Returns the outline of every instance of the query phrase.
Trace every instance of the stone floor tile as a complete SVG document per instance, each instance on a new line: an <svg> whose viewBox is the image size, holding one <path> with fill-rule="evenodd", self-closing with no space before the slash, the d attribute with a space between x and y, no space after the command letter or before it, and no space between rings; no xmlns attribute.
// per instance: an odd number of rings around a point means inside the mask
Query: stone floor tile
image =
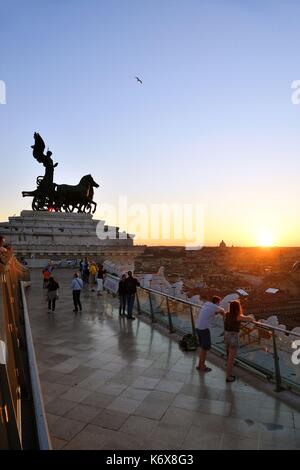
<svg viewBox="0 0 300 470"><path fill-rule="evenodd" d="M114 399L115 401L115 396L105 394L98 392L94 392L85 397L81 402L81 404L84 404L100 408L106 408Z"/></svg>
<svg viewBox="0 0 300 470"><path fill-rule="evenodd" d="M222 450L258 450L259 448L259 440L254 438L238 437L236 435L232 435L224 434L222 438L222 440L220 448Z"/></svg>
<svg viewBox="0 0 300 470"><path fill-rule="evenodd" d="M100 434L96 434L83 430L77 434L77 436L72 439L64 448L64 450L102 450L106 442L106 437Z"/></svg>
<svg viewBox="0 0 300 470"><path fill-rule="evenodd" d="M281 425L274 425L267 423L262 423L262 427L261 440L266 443L270 443L272 445L277 445L281 443L289 444L292 448L296 447L300 448L300 431L291 429L292 428L286 428Z"/></svg>
<svg viewBox="0 0 300 470"><path fill-rule="evenodd" d="M100 412L99 408L83 404L79 404L77 403L75 407L74 407L64 415L67 418L76 420L85 423L89 423L93 421L99 413Z"/></svg>
<svg viewBox="0 0 300 470"><path fill-rule="evenodd" d="M175 447L180 447L183 443L188 431L188 426L183 426L179 423L175 426L172 424L165 422L158 422L157 424L149 436L150 441L151 438Z"/></svg>
<svg viewBox="0 0 300 470"><path fill-rule="evenodd" d="M134 381L132 385L134 388L138 388L146 390L153 390L158 383L159 383L159 379L155 378L146 377L140 376L142 377L139 377Z"/></svg>
<svg viewBox="0 0 300 470"><path fill-rule="evenodd" d="M107 407L108 410L112 410L130 414L130 413L134 413L141 403L141 401L140 400L136 400L129 398L121 397L117 397L115 400L110 403Z"/></svg>
<svg viewBox="0 0 300 470"><path fill-rule="evenodd" d="M109 395L118 396L127 389L127 385L115 383L106 383L98 388L97 391L101 393L107 394Z"/></svg>
<svg viewBox="0 0 300 470"><path fill-rule="evenodd" d="M172 406L180 408L182 408L190 410L199 410L199 399L196 397L182 394L178 394L172 404Z"/></svg>
<svg viewBox="0 0 300 470"><path fill-rule="evenodd" d="M136 435L141 436L145 438L149 436L152 430L155 428L157 421L147 418L139 416L129 416L127 420L125 421L120 430L122 432L128 434Z"/></svg>
<svg viewBox="0 0 300 470"><path fill-rule="evenodd" d="M61 398L67 400L73 401L79 403L90 395L90 391L82 388L80 388L77 386L70 388L65 394L61 395Z"/></svg>
<svg viewBox="0 0 300 470"><path fill-rule="evenodd" d="M121 427L125 422L129 416L129 414L116 411L108 409L104 409L106 410L102 410L92 422L94 425L114 430L119 430Z"/></svg>
<svg viewBox="0 0 300 470"><path fill-rule="evenodd" d="M84 428L85 424L81 422L69 419L62 417L57 417L59 418L53 422L50 428L51 430L51 435L57 438L69 441Z"/></svg>
<svg viewBox="0 0 300 470"><path fill-rule="evenodd" d="M70 387L67 385L54 383L42 381L41 386L43 393L54 398L58 397L62 395L68 391Z"/></svg>
<svg viewBox="0 0 300 470"><path fill-rule="evenodd" d="M64 374L58 379L57 379L56 383L67 385L70 387L77 386L80 380L78 377L68 374Z"/></svg>
<svg viewBox="0 0 300 470"><path fill-rule="evenodd" d="M163 422L177 426L178 424L189 427L193 424L193 420L195 417L195 412L193 411L175 407L171 405L167 410L163 416L161 420L161 422Z"/></svg>
<svg viewBox="0 0 300 470"><path fill-rule="evenodd" d="M59 439L55 437L52 437L51 440L52 449L55 450L60 450L64 448L66 445L67 443L68 442L62 439Z"/></svg>
<svg viewBox="0 0 300 470"><path fill-rule="evenodd" d="M270 409L260 408L259 412L259 416L258 418L260 422L271 423L278 425L282 425L282 426L290 428L294 428L294 420L293 413L289 412L282 411L278 411Z"/></svg>
<svg viewBox="0 0 300 470"><path fill-rule="evenodd" d="M45 407L47 412L58 416L63 416L69 411L77 405L74 401L67 400L60 398L55 398L55 399L48 403L47 403Z"/></svg>
<svg viewBox="0 0 300 470"><path fill-rule="evenodd" d="M44 381L48 383L62 383L58 381L64 376L64 374L60 372L53 371L49 369L48 369L39 375L40 381Z"/></svg>
<svg viewBox="0 0 300 470"><path fill-rule="evenodd" d="M144 417L152 419L160 420L168 408L169 404L165 402L155 403L151 402L147 402L144 400L135 411L134 413L135 415Z"/></svg>
<svg viewBox="0 0 300 470"><path fill-rule="evenodd" d="M163 391L164 392L175 393L175 394L179 393L184 385L184 383L183 382L171 381L165 380L163 379L156 385L155 390Z"/></svg>
<svg viewBox="0 0 300 470"><path fill-rule="evenodd" d="M246 420L235 418L228 417L225 419L223 419L223 428L225 434L235 435L242 438L260 439L262 431L262 425L251 420L245 419Z"/></svg>
<svg viewBox="0 0 300 470"><path fill-rule="evenodd" d="M87 432L102 436L104 440L103 450L135 450L141 448L143 441L142 437L135 436L118 431L116 431L106 428L89 424L85 429Z"/></svg>
<svg viewBox="0 0 300 470"><path fill-rule="evenodd" d="M144 401L149 402L157 403L160 402L167 402L170 406L176 397L176 394L174 393L170 393L162 391L154 390L152 390L146 397Z"/></svg>
<svg viewBox="0 0 300 470"><path fill-rule="evenodd" d="M159 368L158 368L151 366L143 371L143 376L145 377L158 378L162 378L166 375L168 371L167 369ZM166 391L168 391L167 389Z"/></svg>
<svg viewBox="0 0 300 470"><path fill-rule="evenodd" d="M223 433L217 433L213 432L199 433L197 426L192 426L188 432L182 445L181 444L181 449L196 450L219 450L221 446Z"/></svg>
<svg viewBox="0 0 300 470"><path fill-rule="evenodd" d="M146 390L134 388L131 386L129 386L122 392L120 396L125 398L129 398L137 400L142 401L150 394L151 390Z"/></svg>
<svg viewBox="0 0 300 470"><path fill-rule="evenodd" d="M94 373L95 371L95 369L91 367L80 365L79 366L72 370L70 374L68 375L74 376L79 379L83 380L83 379L88 377Z"/></svg>
<svg viewBox="0 0 300 470"><path fill-rule="evenodd" d="M198 410L206 414L211 414L225 416L229 416L231 411L231 407L232 407L231 403L215 400L204 399L200 399L199 401L199 405Z"/></svg>
<svg viewBox="0 0 300 470"><path fill-rule="evenodd" d="M198 433L206 433L206 432L219 434L224 432L224 424L228 418L226 416L225 420L222 415L211 414L207 414L199 411L197 412L193 412L193 416L191 422L193 426L198 428Z"/></svg>

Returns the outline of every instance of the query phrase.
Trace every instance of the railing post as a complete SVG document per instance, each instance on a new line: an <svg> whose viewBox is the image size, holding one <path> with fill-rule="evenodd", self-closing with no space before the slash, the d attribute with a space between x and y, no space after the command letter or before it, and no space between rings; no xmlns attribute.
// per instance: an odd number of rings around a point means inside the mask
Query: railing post
<svg viewBox="0 0 300 470"><path fill-rule="evenodd" d="M149 292L149 302L150 306L151 318L152 323L156 322L155 321L153 306L151 297L151 293L149 290L148 294Z"/></svg>
<svg viewBox="0 0 300 470"><path fill-rule="evenodd" d="M197 339L195 324L193 313L193 308L191 304L190 306L190 310L191 322L193 334L194 338Z"/></svg>
<svg viewBox="0 0 300 470"><path fill-rule="evenodd" d="M167 309L168 314L169 328L170 333L174 333L175 330L174 329L171 316L169 303L169 299L170 298L166 297Z"/></svg>
<svg viewBox="0 0 300 470"><path fill-rule="evenodd" d="M275 391L278 392L283 391L284 389L281 384L282 383L281 378L280 366L279 361L278 353L277 348L276 337L275 330L272 330L273 350L274 363L275 377L276 383L276 387Z"/></svg>

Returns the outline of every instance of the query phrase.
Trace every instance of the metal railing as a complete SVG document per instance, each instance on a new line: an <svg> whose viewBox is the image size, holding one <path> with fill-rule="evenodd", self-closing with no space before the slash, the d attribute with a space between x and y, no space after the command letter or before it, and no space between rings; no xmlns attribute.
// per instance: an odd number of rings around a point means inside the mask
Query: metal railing
<svg viewBox="0 0 300 470"><path fill-rule="evenodd" d="M8 252L0 260L0 389L0 449L50 449L51 447L43 406L39 406L42 402L42 397L40 389L29 320L26 303L24 285L21 281L29 281L29 272Z"/></svg>
<svg viewBox="0 0 300 470"><path fill-rule="evenodd" d="M291 358L295 355L294 341L300 340L300 333L286 330L282 328L258 321L253 321L242 322L240 334L240 346L237 352L236 361L242 366L259 373L276 383L276 391L282 391L285 387L300 391L300 364ZM201 305L149 288L138 287L136 307L139 314L145 314L149 316L152 322L159 322L167 327L170 333L176 332L182 334L190 333L197 337L195 323ZM224 323L222 315L216 315L211 327L212 350L225 357L227 353L224 341ZM109 275L109 285L114 286L118 281L117 277ZM109 288L112 292L116 293L116 288ZM300 359L300 341L298 347Z"/></svg>
<svg viewBox="0 0 300 470"><path fill-rule="evenodd" d="M295 341L300 339L300 333L290 331L265 323L254 321L242 322L240 334L240 346L237 352L236 358L239 363L259 372L276 383L276 391L281 391L286 386L300 391L300 364L292 361L295 350L293 346ZM137 297L137 306L139 313L147 313L153 321L158 321L168 326L170 332L190 333L196 336L195 320L201 305L196 304L149 288L139 287ZM211 326L212 348L223 356L227 355L224 339L224 323L222 315L217 315ZM300 342L298 348L300 357Z"/></svg>

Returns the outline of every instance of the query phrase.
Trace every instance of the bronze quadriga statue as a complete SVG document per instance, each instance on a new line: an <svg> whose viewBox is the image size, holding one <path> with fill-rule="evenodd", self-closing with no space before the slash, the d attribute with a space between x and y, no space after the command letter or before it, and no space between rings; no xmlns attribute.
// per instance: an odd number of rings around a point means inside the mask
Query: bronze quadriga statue
<svg viewBox="0 0 300 470"><path fill-rule="evenodd" d="M54 170L59 163L53 163L52 154L49 150L44 155L45 144L42 138L38 133L34 133L35 144L32 146L34 158L45 167L45 175L37 177L37 190L29 192L22 191L23 197L33 197L32 205L32 209L36 211L54 211L59 212L63 211L68 212L72 212L75 210L82 213L95 213L97 205L93 200L94 188L100 187L94 180L91 175L87 175L82 178L77 186L65 185L58 185L53 182Z"/></svg>

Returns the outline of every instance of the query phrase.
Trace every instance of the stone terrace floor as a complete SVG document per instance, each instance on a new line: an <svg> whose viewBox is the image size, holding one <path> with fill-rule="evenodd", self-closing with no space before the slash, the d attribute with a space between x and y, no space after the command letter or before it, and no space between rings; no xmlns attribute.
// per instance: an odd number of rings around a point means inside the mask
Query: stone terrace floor
<svg viewBox="0 0 300 470"><path fill-rule="evenodd" d="M153 327L144 315L131 322L118 316L118 301L106 292L99 299L94 292L83 293L83 314L73 314L72 297L69 287L72 276L72 270L56 270L55 275L61 286L56 314L47 314L46 293L42 288L41 270L31 272L32 284L28 296L28 306L49 428L54 449L111 449L116 450L151 449L289 449L300 448L300 397L289 392L273 393L274 385L267 383L246 371L236 367L237 382L226 385L223 359L211 354L208 361L214 371L203 375L195 370L197 353L182 353L178 347L176 335L169 335L167 330L157 325Z"/></svg>

